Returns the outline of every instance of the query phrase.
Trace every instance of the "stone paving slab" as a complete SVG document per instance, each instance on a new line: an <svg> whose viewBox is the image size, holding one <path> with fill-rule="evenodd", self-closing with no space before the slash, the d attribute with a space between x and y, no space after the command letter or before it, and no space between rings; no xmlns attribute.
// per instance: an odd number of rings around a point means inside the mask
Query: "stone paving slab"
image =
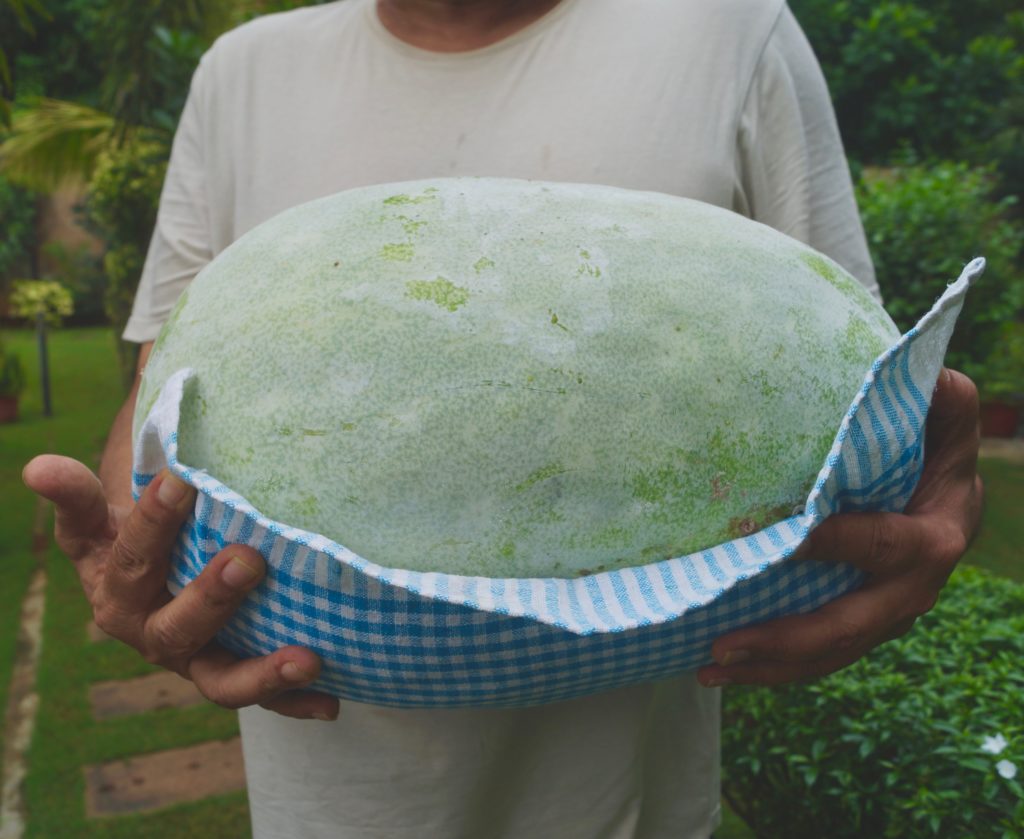
<svg viewBox="0 0 1024 839"><path fill-rule="evenodd" d="M1008 439L994 438L983 438L981 442L980 456L1003 459L1016 464L1024 465L1024 438L1012 438Z"/></svg>
<svg viewBox="0 0 1024 839"><path fill-rule="evenodd" d="M91 818L150 811L180 803L188 802L243 789L245 781L240 738L218 741L85 767L86 793L86 815Z"/></svg>
<svg viewBox="0 0 1024 839"><path fill-rule="evenodd" d="M181 708L203 703L205 699L192 682L170 671L161 671L132 679L107 681L95 683L89 687L89 698L94 718L98 720L168 708Z"/></svg>

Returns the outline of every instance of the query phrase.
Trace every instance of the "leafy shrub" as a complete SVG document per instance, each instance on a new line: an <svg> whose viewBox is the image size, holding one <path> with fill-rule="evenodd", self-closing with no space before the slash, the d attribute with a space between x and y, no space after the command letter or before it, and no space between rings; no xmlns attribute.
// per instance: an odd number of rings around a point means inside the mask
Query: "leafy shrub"
<svg viewBox="0 0 1024 839"><path fill-rule="evenodd" d="M991 199L992 172L962 163L940 163L932 166L910 165L884 170L864 170L858 186L858 201L886 308L902 331L908 329L929 309L948 283L956 279L967 261L982 254L988 260L985 274L969 294L947 354L947 365L959 369L984 384L986 362L997 345L1000 324L1017 319L1024 308L1024 279L1017 261L1024 243L1024 224L1007 216L1015 198Z"/></svg>
<svg viewBox="0 0 1024 839"><path fill-rule="evenodd" d="M0 177L0 230L3 234L0 238L0 289L6 286L10 279L17 276L28 276L31 272L31 253L35 236L36 208L34 195L29 191L13 184L5 178Z"/></svg>
<svg viewBox="0 0 1024 839"><path fill-rule="evenodd" d="M9 302L10 312L13 316L25 319L33 325L41 314L45 323L58 327L64 318L73 313L73 299L70 291L56 280L18 280L13 283Z"/></svg>
<svg viewBox="0 0 1024 839"><path fill-rule="evenodd" d="M24 389L26 382L25 372L19 356L8 352L0 341L0 396L18 396Z"/></svg>
<svg viewBox="0 0 1024 839"><path fill-rule="evenodd" d="M1003 325L992 353L986 362L984 372L981 378L982 396L995 400L1006 402L1015 401L1019 402L1024 401L1024 322L1011 322Z"/></svg>
<svg viewBox="0 0 1024 839"><path fill-rule="evenodd" d="M108 243L103 262L107 280L105 309L116 334L120 335L128 319L155 221L159 197L166 168L168 151L165 144L140 140L109 149L101 154L89 184L85 201L85 213L89 227ZM123 381L130 384L134 375L136 346L118 340L119 358Z"/></svg>
<svg viewBox="0 0 1024 839"><path fill-rule="evenodd" d="M793 0L792 6L820 60L832 94L846 147L851 156L865 163L891 163L901 146L907 143L922 155L985 162L998 159L1004 178L1009 176L1001 159L991 155L1002 153L1019 161L1021 151L1005 141L1006 131L1015 128L1018 136L1024 124L1020 108L1006 108L1005 103L1024 94L1024 17L1018 0L977 0L971 3L943 0L924 2L861 0Z"/></svg>
<svg viewBox="0 0 1024 839"><path fill-rule="evenodd" d="M732 807L765 839L799 839L885 837L1024 837L1024 794L1019 775L1024 768L1024 606L1024 586L966 566L955 573L938 604L906 637L884 645L854 665L813 684L767 689L730 689L725 692L723 736L724 792Z"/></svg>

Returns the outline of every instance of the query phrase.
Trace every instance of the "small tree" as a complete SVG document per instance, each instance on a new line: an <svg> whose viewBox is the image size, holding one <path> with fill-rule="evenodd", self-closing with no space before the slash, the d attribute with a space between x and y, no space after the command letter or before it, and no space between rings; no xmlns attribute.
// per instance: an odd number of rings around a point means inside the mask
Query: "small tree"
<svg viewBox="0 0 1024 839"><path fill-rule="evenodd" d="M13 283L13 288L9 301L9 308L12 315L23 318L35 324L37 334L42 392L43 410L45 416L52 416L46 330L48 325L59 326L63 318L72 314L73 306L71 292L55 280L18 280Z"/></svg>

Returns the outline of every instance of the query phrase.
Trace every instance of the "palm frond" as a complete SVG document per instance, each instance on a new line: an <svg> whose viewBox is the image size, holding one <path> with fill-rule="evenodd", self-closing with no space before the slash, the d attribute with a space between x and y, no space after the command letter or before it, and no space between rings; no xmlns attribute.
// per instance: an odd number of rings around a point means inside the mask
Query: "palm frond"
<svg viewBox="0 0 1024 839"><path fill-rule="evenodd" d="M111 114L74 102L42 98L31 101L15 111L10 131L0 146L0 171L13 182L37 191L50 191L65 183L86 181L91 174L98 156L115 137L130 134L132 129L121 129Z"/></svg>
<svg viewBox="0 0 1024 839"><path fill-rule="evenodd" d="M33 14L48 21L51 17L39 0L5 0L5 4L12 11L20 26L27 32L34 35L35 31L31 15Z"/></svg>
<svg viewBox="0 0 1024 839"><path fill-rule="evenodd" d="M51 20L52 17L42 4L41 0L3 0L5 6L10 10L21 29L30 35L35 36L35 27L32 20L33 14L45 20ZM12 85L12 77L5 47L4 39L0 38L0 126L6 128L10 126L11 108L9 97L13 97Z"/></svg>

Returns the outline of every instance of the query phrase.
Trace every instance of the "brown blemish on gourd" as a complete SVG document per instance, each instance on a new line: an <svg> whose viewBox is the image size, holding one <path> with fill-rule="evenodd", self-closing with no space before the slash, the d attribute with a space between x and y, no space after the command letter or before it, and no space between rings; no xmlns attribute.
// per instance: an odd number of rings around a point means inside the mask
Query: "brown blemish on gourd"
<svg viewBox="0 0 1024 839"><path fill-rule="evenodd" d="M792 515L793 504L782 504L760 512L760 514L741 517L735 517L729 520L727 528L727 535L731 538L741 538L753 535L763 529Z"/></svg>
<svg viewBox="0 0 1024 839"><path fill-rule="evenodd" d="M732 485L724 481L722 475L714 475L711 480L712 488L712 499L716 501L722 501L728 498L732 487Z"/></svg>

